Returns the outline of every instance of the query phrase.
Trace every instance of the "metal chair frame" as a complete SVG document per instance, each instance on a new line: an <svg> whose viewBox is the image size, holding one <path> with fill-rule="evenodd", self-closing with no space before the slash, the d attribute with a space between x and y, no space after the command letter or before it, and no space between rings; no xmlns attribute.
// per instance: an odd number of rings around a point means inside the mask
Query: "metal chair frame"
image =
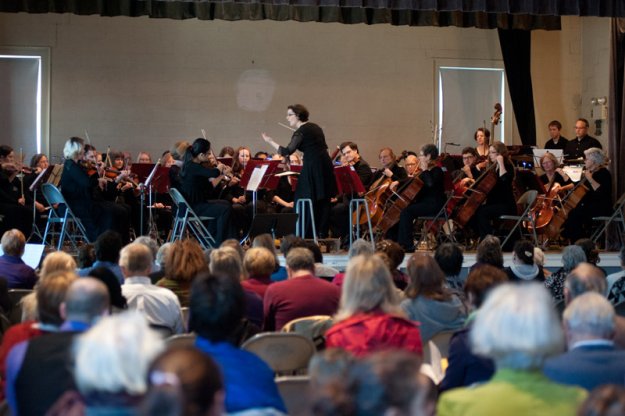
<svg viewBox="0 0 625 416"><path fill-rule="evenodd" d="M515 224L503 241L501 246L504 247L508 241L523 222L529 222L531 226L531 234L533 238L534 245L538 248L539 243L535 227L534 218L529 214L536 200L538 193L536 190L529 190L522 194L517 201L517 205L523 205L523 211L521 215L503 215L499 216L500 220L512 221L517 220ZM521 229L521 236L523 236L523 232ZM530 236L530 233L526 234Z"/></svg>
<svg viewBox="0 0 625 416"><path fill-rule="evenodd" d="M441 223L442 227L446 224L451 224L452 222L447 210L449 203L455 199L459 198L451 192L442 208L438 212L435 216L422 216L417 218L417 222L422 222L423 225L419 240L417 243L417 247L418 247L425 243L428 247L430 249L427 237L437 223ZM437 242L441 237L447 242L457 243L453 230L454 229L449 229L449 233L443 232L441 235L440 231L437 236Z"/></svg>
<svg viewBox="0 0 625 416"><path fill-rule="evenodd" d="M48 213L48 218L45 231L43 236L42 243L46 244L48 234L52 235L54 224L62 224L58 239L57 250L61 250L65 237L68 237L71 242L74 249L79 250L76 241L76 237L80 237L86 244L90 242L85 228L80 218L76 217L58 188L52 184L47 183L42 185L42 192L46 200L51 208ZM73 225L73 232L70 232L69 227Z"/></svg>
<svg viewBox="0 0 625 416"><path fill-rule="evenodd" d="M625 232L625 218L624 214L625 198L625 193L623 193L616 202L613 207L613 212L611 216L605 216L593 217L592 220L598 222L603 222L603 225L595 230L591 237L592 240L596 243L603 233L605 236L605 247L607 250L608 242L608 228L611 223L616 223L618 228L618 235L621 248L625 244L625 240L624 236Z"/></svg>
<svg viewBox="0 0 625 416"><path fill-rule="evenodd" d="M168 242L172 242L178 239L183 239L185 231L193 235L204 249L207 249L216 247L216 241L202 222L216 219L214 217L202 216L197 215L180 192L176 188L171 188L169 192L176 207L176 211L174 215L174 220Z"/></svg>

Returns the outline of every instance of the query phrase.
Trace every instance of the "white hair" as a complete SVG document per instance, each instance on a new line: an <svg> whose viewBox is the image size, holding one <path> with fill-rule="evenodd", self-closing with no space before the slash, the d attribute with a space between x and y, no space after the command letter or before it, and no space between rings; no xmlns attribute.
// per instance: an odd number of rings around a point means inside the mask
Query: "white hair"
<svg viewBox="0 0 625 416"><path fill-rule="evenodd" d="M592 335L604 339L611 339L614 333L615 325L615 312L613 307L609 301L603 296L595 292L587 292L575 298L566 308L563 315L563 319L568 331L573 334L586 335Z"/></svg>
<svg viewBox="0 0 625 416"><path fill-rule="evenodd" d="M136 311L128 311L123 313L102 318L95 326L77 338L74 345L75 371L75 381L81 393L86 394L90 392L125 393L133 395L144 394L147 388L146 376L150 364L164 347L163 341L156 332L151 329L143 315Z"/></svg>
<svg viewBox="0 0 625 416"><path fill-rule="evenodd" d="M599 148L595 147L585 150L584 153L586 159L589 159L595 162L595 164L599 165L603 164L607 161L607 157L603 150Z"/></svg>
<svg viewBox="0 0 625 416"><path fill-rule="evenodd" d="M498 368L531 369L541 368L545 358L563 351L564 342L563 332L549 292L541 284L526 283L522 284L504 284L494 289L478 312L470 337L474 353L494 359Z"/></svg>
<svg viewBox="0 0 625 416"><path fill-rule="evenodd" d="M65 146L64 144L63 154L66 159L72 159L76 156L83 150L84 146L84 142L80 141L83 139L74 138L70 138L70 139L66 141Z"/></svg>
<svg viewBox="0 0 625 416"><path fill-rule="evenodd" d="M583 249L579 246L575 245L569 245L563 249L562 254L562 259L563 269L567 272L569 272L575 268L579 264L587 261L586 256Z"/></svg>

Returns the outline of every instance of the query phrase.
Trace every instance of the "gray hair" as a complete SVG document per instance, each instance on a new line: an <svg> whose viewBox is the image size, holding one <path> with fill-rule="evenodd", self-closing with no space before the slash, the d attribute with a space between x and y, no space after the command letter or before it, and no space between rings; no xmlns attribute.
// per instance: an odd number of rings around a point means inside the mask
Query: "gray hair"
<svg viewBox="0 0 625 416"><path fill-rule="evenodd" d="M286 264L288 268L292 271L309 270L312 274L315 269L315 263L314 256L311 250L307 248L301 247L297 247L290 249L286 257Z"/></svg>
<svg viewBox="0 0 625 416"><path fill-rule="evenodd" d="M209 270L211 274L224 275L234 278L236 280L240 280L243 271L242 262L238 252L235 248L226 246L211 251L210 255Z"/></svg>
<svg viewBox="0 0 625 416"><path fill-rule="evenodd" d="M84 146L84 139L76 137L73 137L66 141L63 151L63 154L66 159L72 159L78 155L83 150Z"/></svg>
<svg viewBox="0 0 625 416"><path fill-rule="evenodd" d="M162 268L164 267L166 260L170 250L173 243L171 242L167 242L162 245L158 250L155 257L155 262Z"/></svg>
<svg viewBox="0 0 625 416"><path fill-rule="evenodd" d="M613 307L609 301L603 296L597 293L589 292L581 295L574 299L566 308L563 315L563 320L567 330L573 334L588 335L592 335L602 339L611 339L614 333L615 325L615 312Z"/></svg>
<svg viewBox="0 0 625 416"><path fill-rule="evenodd" d="M163 342L157 333L150 329L146 320L138 311L128 311L120 314L105 317L89 330L77 338L74 345L75 373L75 380L80 393L87 394L94 392L104 392L116 394L123 393L134 395L143 394L147 389L147 371L152 360L160 353L164 346Z"/></svg>
<svg viewBox="0 0 625 416"><path fill-rule="evenodd" d="M575 268L578 264L587 261L586 256L583 249L579 246L575 245L569 245L563 249L562 256L562 262L564 271L569 272Z"/></svg>
<svg viewBox="0 0 625 416"><path fill-rule="evenodd" d="M470 338L474 353L492 358L496 363L498 368L527 369L540 369L545 359L562 351L564 346L563 332L549 292L541 284L527 283L522 285L506 284L494 288L478 312Z"/></svg>
<svg viewBox="0 0 625 416"><path fill-rule="evenodd" d="M603 164L607 161L607 157L603 150L599 148L595 147L585 150L584 153L586 159L589 159L599 165Z"/></svg>
<svg viewBox="0 0 625 416"><path fill-rule="evenodd" d="M153 261L152 251L148 246L138 243L131 243L122 248L120 254L119 265L124 268L129 277L136 276L140 273L150 273Z"/></svg>
<svg viewBox="0 0 625 416"><path fill-rule="evenodd" d="M361 255L349 260L342 289L339 310L334 321L340 321L360 312L368 312L379 308L382 312L400 315L404 315L397 305L399 301L389 269L380 256L376 255L369 256Z"/></svg>
<svg viewBox="0 0 625 416"><path fill-rule="evenodd" d="M602 271L597 267L588 263L580 263L577 267L568 274L565 280L565 288L568 292L569 296L569 301L584 293L591 291L606 296L607 288L607 283L606 278Z"/></svg>
<svg viewBox="0 0 625 416"><path fill-rule="evenodd" d="M152 238L148 236L138 236L134 241L134 243L142 244L150 248L153 257L156 258L159 248L157 241Z"/></svg>
<svg viewBox="0 0 625 416"><path fill-rule="evenodd" d="M66 320L80 321L87 323L91 323L108 312L110 309L110 299L108 290L105 284L95 278L89 277L85 277L73 281L66 292L65 299Z"/></svg>
<svg viewBox="0 0 625 416"><path fill-rule="evenodd" d="M348 258L350 259L358 255L371 255L374 253L374 249L371 243L361 238L359 238L353 242L348 252Z"/></svg>

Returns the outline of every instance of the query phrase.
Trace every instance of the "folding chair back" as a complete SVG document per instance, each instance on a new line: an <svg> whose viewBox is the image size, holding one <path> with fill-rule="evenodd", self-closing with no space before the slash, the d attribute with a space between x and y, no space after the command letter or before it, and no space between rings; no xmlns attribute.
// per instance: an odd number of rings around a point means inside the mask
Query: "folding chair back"
<svg viewBox="0 0 625 416"><path fill-rule="evenodd" d="M89 243L86 231L80 219L75 216L62 194L56 186L47 183L42 185L42 192L46 200L51 208L48 214L48 219L42 242L45 244L49 233L52 233L55 224L61 224L61 230L58 239L57 250L61 250L65 237L69 238L75 250L77 250L76 237L80 237L84 242ZM73 233L68 226L73 226Z"/></svg>
<svg viewBox="0 0 625 416"><path fill-rule="evenodd" d="M625 193L623 193L616 202L613 207L613 212L611 216L605 216L593 217L593 221L599 222L603 222L602 226L597 228L591 237L591 238L595 243L598 241L602 234L605 234L605 249L608 250L608 228L612 223L616 223L619 242L621 247L625 244L625 240L624 236L625 232L625 217L623 212L625 204Z"/></svg>
<svg viewBox="0 0 625 416"><path fill-rule="evenodd" d="M517 201L517 205L521 206L523 210L522 215L503 215L498 218L501 220L517 221L503 241L502 246L503 248L508 241L518 228L520 231L523 236L522 227L524 222L531 224L531 233L535 247L539 245L538 238L536 232L534 220L533 216L529 214L536 200L538 193L536 190L529 190L522 194Z"/></svg>
<svg viewBox="0 0 625 416"><path fill-rule="evenodd" d="M214 248L216 244L215 240L203 223L203 221L214 220L214 217L201 217L196 214L181 193L176 188L171 188L169 192L176 207L176 211L174 215L174 220L169 240L167 241L171 242L183 238L186 230L193 235L204 249Z"/></svg>
<svg viewBox="0 0 625 416"><path fill-rule="evenodd" d="M301 335L293 333L280 333L268 332L258 334L248 340L242 345L242 349L249 351L255 354L265 361L274 372L279 373L294 373L298 371L307 369L309 361L315 352L315 347L311 340Z"/></svg>

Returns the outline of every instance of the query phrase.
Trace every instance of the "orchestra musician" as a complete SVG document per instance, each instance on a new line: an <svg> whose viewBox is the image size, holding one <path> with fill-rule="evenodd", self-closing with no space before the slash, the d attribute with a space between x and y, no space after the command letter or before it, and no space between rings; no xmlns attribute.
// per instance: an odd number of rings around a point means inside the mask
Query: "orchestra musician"
<svg viewBox="0 0 625 416"><path fill-rule="evenodd" d="M215 219L209 222L208 228L215 239L217 245L232 236L230 220L232 209L231 205L227 201L211 199L213 195L213 187L209 179L217 177L221 175L220 167L209 168L202 165L209 161L211 152L210 141L198 137L186 151L180 175L181 185L179 189L198 216L214 217ZM224 165L220 165L222 170Z"/></svg>
<svg viewBox="0 0 625 416"><path fill-rule="evenodd" d="M461 153L463 165L461 169L455 172L454 183L459 183L464 187L469 186L478 178L481 172L477 164L479 157L476 149L472 147L468 146L463 148Z"/></svg>
<svg viewBox="0 0 625 416"><path fill-rule="evenodd" d="M386 147L379 150L379 160L382 166L382 168L376 171L371 181L373 183L382 177L382 175L388 178L392 181L400 181L406 178L407 176L406 170L400 167L397 162L397 158L393 152L391 148Z"/></svg>
<svg viewBox="0 0 625 416"><path fill-rule="evenodd" d="M588 182L584 183L588 190L574 209L569 212L567 219L563 225L562 237L569 239L572 244L579 239L591 235L592 218L599 216L609 216L612 211L612 176L607 167L609 160L604 151L599 148L591 148L584 151L585 159L584 179Z"/></svg>
<svg viewBox="0 0 625 416"><path fill-rule="evenodd" d="M7 145L0 145L0 228L1 234L13 228L17 228L26 236L30 235L32 227L32 210L26 206L26 199L21 191L22 185L18 176L21 172L21 168L15 159L15 154L13 148Z"/></svg>
<svg viewBox="0 0 625 416"><path fill-rule="evenodd" d="M437 147L432 144L426 144L421 147L418 157L420 173L418 175L419 179L423 182L423 186L414 201L401 212L399 224L398 242L407 252L414 251L413 231L414 231L413 221L420 216L427 216L436 215L445 203L446 199L444 191L444 174L442 169L437 165L437 161L439 153Z"/></svg>
<svg viewBox="0 0 625 416"><path fill-rule="evenodd" d="M349 242L349 210L349 206L351 199L356 195L343 195L331 209L330 224L333 238L341 238L343 245ZM358 145L351 141L340 143L339 148L343 158L343 163L352 166L366 189L372 180L372 171L370 165L363 159L359 153Z"/></svg>
<svg viewBox="0 0 625 416"><path fill-rule="evenodd" d="M503 142L499 141L495 141L489 148L489 168L495 169L497 180L484 202L476 211L471 221L472 225L476 226L480 239L482 239L488 235L493 234L494 230L492 221L502 215L512 215L516 214L516 203L513 192L514 171L514 167L509 157L507 148Z"/></svg>
<svg viewBox="0 0 625 416"><path fill-rule="evenodd" d="M483 157L489 157L489 149L491 133L487 128L480 127L476 130L474 134L474 138L477 144L476 149L478 156Z"/></svg>
<svg viewBox="0 0 625 416"><path fill-rule="evenodd" d="M129 239L129 232L128 211L119 205L102 199L101 192L106 186L108 179L103 177L103 167L96 165L96 151L93 146L85 145L83 138L73 137L65 142L63 153L65 160L63 172L60 183L61 191L66 201L76 216L80 218L84 226L90 241L95 241L102 232L111 229L120 233L123 242L127 243Z"/></svg>
<svg viewBox="0 0 625 416"><path fill-rule="evenodd" d="M561 123L557 120L552 120L548 125L549 132L550 138L546 143L544 147L546 149L560 149L564 151L569 140L562 136L560 132L562 127Z"/></svg>
<svg viewBox="0 0 625 416"><path fill-rule="evenodd" d="M551 190L555 190L558 192L572 188L572 183L571 179L562 168L559 167L557 158L551 153L545 153L539 160L541 166L544 172L539 178L544 185L550 185Z"/></svg>
<svg viewBox="0 0 625 416"><path fill-rule="evenodd" d="M46 170L49 166L49 162L47 157L44 153L39 153L32 156L30 163L30 172L24 178L24 185L27 202L29 204L33 204L33 192L30 191L30 187L42 171ZM35 206L38 212L43 212L47 203L42 192L37 191ZM41 225L45 226L45 218L42 217L41 221Z"/></svg>
<svg viewBox="0 0 625 416"><path fill-rule="evenodd" d="M152 160L151 155L150 157L149 153L141 151L142 152L139 152L137 156L136 163L142 163L140 164L149 163L153 163Z"/></svg>
<svg viewBox="0 0 625 416"><path fill-rule="evenodd" d="M409 154L405 157L404 166L404 168L406 172L407 177L411 177L418 171L419 163L417 155Z"/></svg>
<svg viewBox="0 0 625 416"><path fill-rule="evenodd" d="M588 135L589 121L583 118L579 118L575 124L576 138L569 141L566 145L564 150L564 154L567 159L580 159L584 157L584 151L591 148L597 148L602 149L600 142L595 138Z"/></svg>
<svg viewBox="0 0 625 416"><path fill-rule="evenodd" d="M331 198L336 195L337 191L332 162L328 153L328 149L323 131L319 126L309 121L309 112L302 104L288 105L286 117L290 126L297 129L292 135L290 143L285 147L279 145L268 135L262 133L263 139L283 156L287 156L300 149L304 154L302 171L299 177L295 195L295 200L307 198L312 200L316 230L320 237L326 237L329 229L330 203Z"/></svg>

